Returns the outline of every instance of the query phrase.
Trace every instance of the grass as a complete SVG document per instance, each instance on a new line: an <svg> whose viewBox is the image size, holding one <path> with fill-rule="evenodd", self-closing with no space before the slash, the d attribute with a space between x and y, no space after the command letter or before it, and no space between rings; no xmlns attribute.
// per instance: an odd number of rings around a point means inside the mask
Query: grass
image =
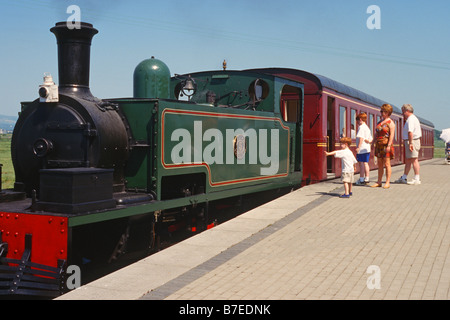
<svg viewBox="0 0 450 320"><path fill-rule="evenodd" d="M445 148L436 148L435 146L434 153L434 158L444 158L445 156Z"/></svg>
<svg viewBox="0 0 450 320"><path fill-rule="evenodd" d="M2 188L5 189L13 188L15 180L14 170L11 158L11 140L12 134L0 134L0 164L2 164Z"/></svg>
<svg viewBox="0 0 450 320"><path fill-rule="evenodd" d="M444 158L445 156L445 143L443 140L435 138L434 159L435 158Z"/></svg>
<svg viewBox="0 0 450 320"><path fill-rule="evenodd" d="M445 142L439 138L441 131L437 130L435 130L434 133L434 158L444 158L445 156Z"/></svg>

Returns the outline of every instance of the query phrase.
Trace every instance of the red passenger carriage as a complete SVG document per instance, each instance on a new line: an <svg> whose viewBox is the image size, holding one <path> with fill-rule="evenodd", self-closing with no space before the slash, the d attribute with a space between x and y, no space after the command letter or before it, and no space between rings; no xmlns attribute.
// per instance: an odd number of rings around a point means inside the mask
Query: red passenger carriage
<svg viewBox="0 0 450 320"><path fill-rule="evenodd" d="M371 130L373 135L376 125L380 118L380 106L386 102L355 89L323 76L300 70L283 68L265 68L258 71L271 74L304 83L305 90L304 95L303 135L303 185L341 176L341 160L324 156L323 150L331 151L339 147L339 139L343 136L352 137L352 150L355 154L357 125L356 115L364 111L368 115L367 124ZM404 163L404 144L402 139L403 117L399 108L393 106L394 111L390 118L395 122L396 128L394 143L396 149L395 158L391 161L392 165L398 165ZM434 125L430 122L419 117L422 130L422 147L418 160L432 159L433 155L434 137ZM376 168L372 151L369 165L372 170Z"/></svg>

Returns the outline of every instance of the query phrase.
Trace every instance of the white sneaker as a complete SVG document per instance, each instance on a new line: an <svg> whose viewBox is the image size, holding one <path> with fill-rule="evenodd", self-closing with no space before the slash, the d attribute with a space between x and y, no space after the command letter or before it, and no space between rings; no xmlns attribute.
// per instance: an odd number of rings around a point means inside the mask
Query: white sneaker
<svg viewBox="0 0 450 320"><path fill-rule="evenodd" d="M406 181L408 180L402 178L401 176L400 178L394 181L394 183L405 184L409 183L408 184L410 183ZM420 181L419 182L420 184Z"/></svg>
<svg viewBox="0 0 450 320"><path fill-rule="evenodd" d="M414 179L406 183L409 185L420 185L421 183L421 181L419 180Z"/></svg>

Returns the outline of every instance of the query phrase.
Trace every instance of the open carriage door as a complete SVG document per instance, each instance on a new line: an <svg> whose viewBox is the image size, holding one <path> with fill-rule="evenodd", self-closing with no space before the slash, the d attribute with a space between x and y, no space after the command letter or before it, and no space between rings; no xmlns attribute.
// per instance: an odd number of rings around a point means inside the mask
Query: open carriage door
<svg viewBox="0 0 450 320"><path fill-rule="evenodd" d="M327 151L330 152L334 150L336 140L334 135L336 126L335 122L335 99L327 96ZM327 157L327 178L331 178L335 177L334 164L334 157Z"/></svg>
<svg viewBox="0 0 450 320"><path fill-rule="evenodd" d="M293 157L294 161L294 171L302 171L302 144L303 138L302 133L303 111L303 92L301 88L295 87L286 84L283 88L281 96L281 111L282 117L284 121L296 124L295 131L295 139L292 140L295 141L295 145L291 149L294 155Z"/></svg>

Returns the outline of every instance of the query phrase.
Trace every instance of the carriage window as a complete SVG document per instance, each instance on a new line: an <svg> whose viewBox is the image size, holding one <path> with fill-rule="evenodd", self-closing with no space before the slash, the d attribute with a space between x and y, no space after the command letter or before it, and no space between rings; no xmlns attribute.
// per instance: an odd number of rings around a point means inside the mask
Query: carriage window
<svg viewBox="0 0 450 320"><path fill-rule="evenodd" d="M372 133L372 136L375 136L374 127L374 118L373 114L369 114L369 126Z"/></svg>
<svg viewBox="0 0 450 320"><path fill-rule="evenodd" d="M340 132L340 137L345 137L347 136L346 131L346 107L340 106L340 129L339 134Z"/></svg>
<svg viewBox="0 0 450 320"><path fill-rule="evenodd" d="M395 120L394 119L395 129L394 141L398 141L398 122L399 121Z"/></svg>
<svg viewBox="0 0 450 320"><path fill-rule="evenodd" d="M351 137L352 139L356 139L356 129L357 131L356 122L356 110L352 109L351 110L351 126L350 124L351 132Z"/></svg>

